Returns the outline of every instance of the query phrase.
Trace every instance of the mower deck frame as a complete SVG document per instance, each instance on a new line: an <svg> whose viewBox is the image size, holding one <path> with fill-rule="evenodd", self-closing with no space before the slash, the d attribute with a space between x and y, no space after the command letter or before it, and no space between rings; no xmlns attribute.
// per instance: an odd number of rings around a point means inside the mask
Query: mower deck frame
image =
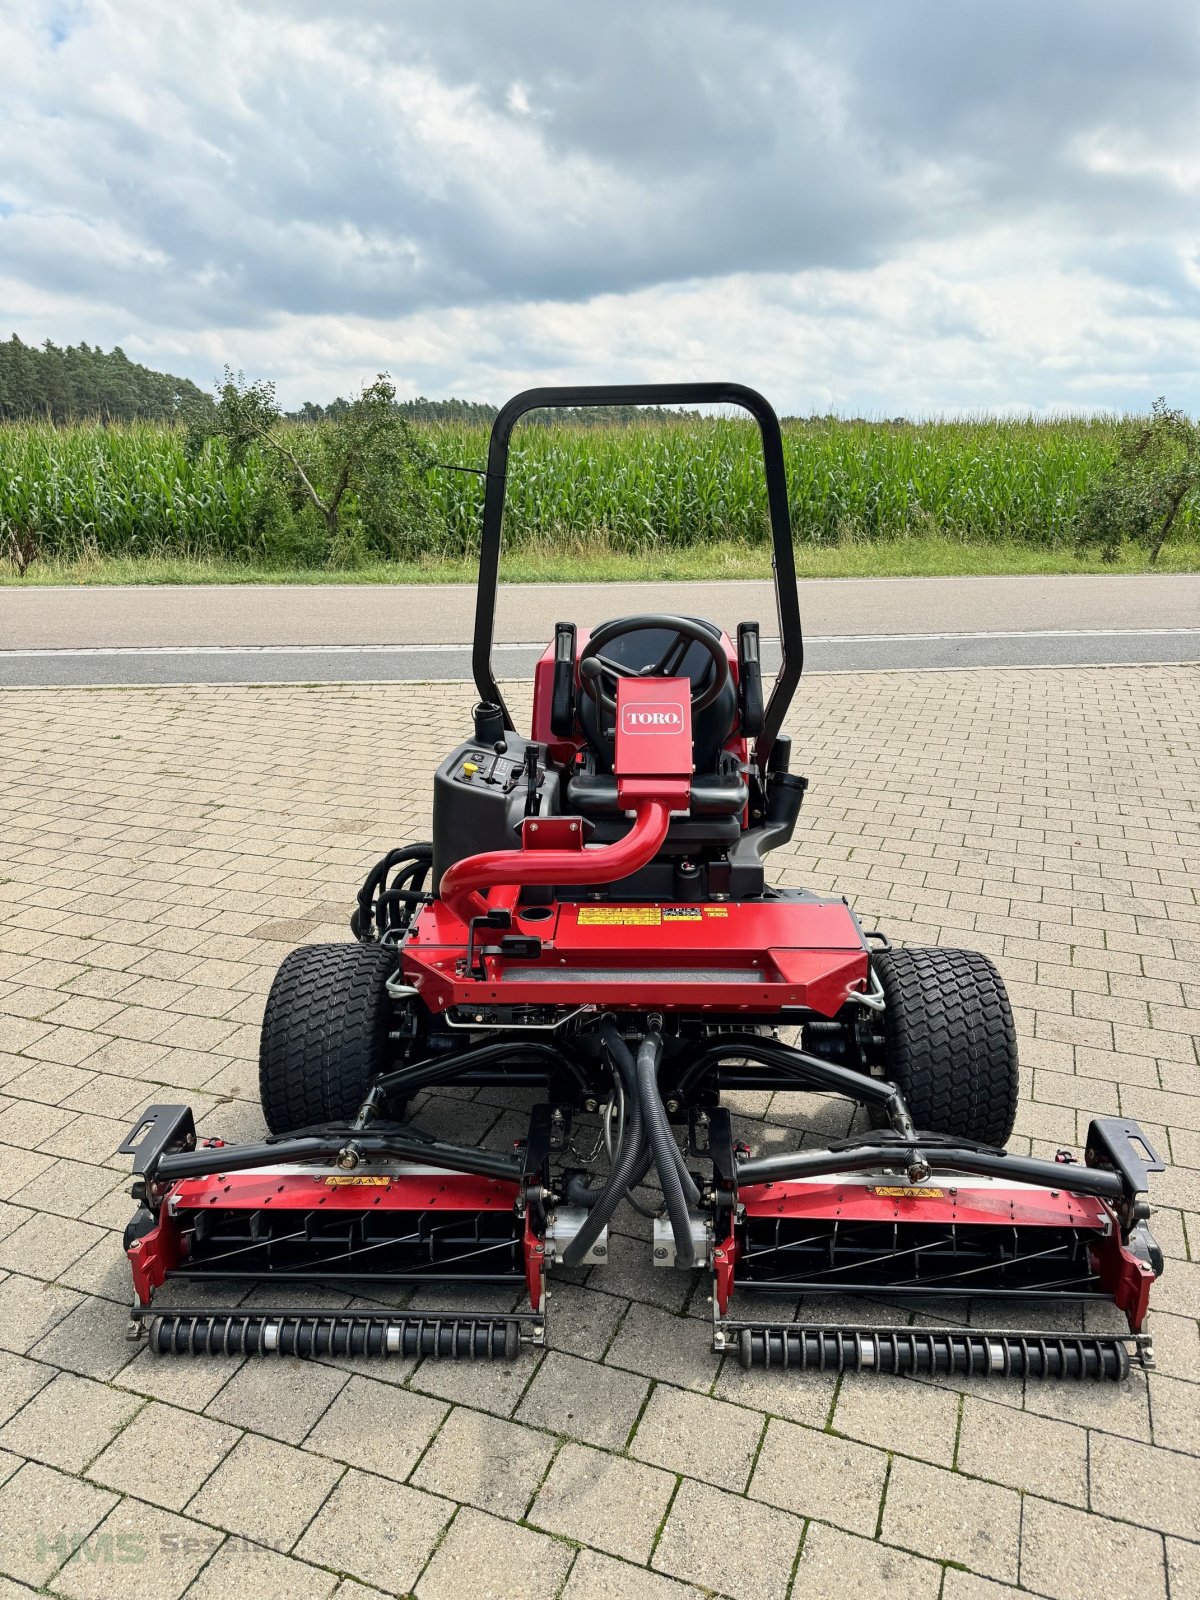
<svg viewBox="0 0 1200 1600"><path fill-rule="evenodd" d="M859 925L847 901L770 883L762 862L795 828L808 781L792 773L783 720L800 677L803 649L779 422L762 396L733 384L529 390L500 411L489 442L473 667L480 697L471 734L435 772L433 842L391 851L366 878L351 925L360 945L312 947L287 958L267 1005L260 1082L271 1137L239 1146L199 1139L186 1106L151 1106L128 1137L139 1209L125 1237L136 1293L131 1332L159 1352L505 1359L546 1340L546 1279L565 1266L605 1270L608 1219L653 1171L664 1193L651 1247L655 1265L702 1268L711 1280L714 1348L753 1366L1118 1379L1153 1358L1144 1318L1162 1258L1147 1228L1149 1174L1163 1169L1137 1125L1114 1117L1092 1122L1082 1165L1064 1150L1054 1162L1006 1154L1018 1084L1012 1013L996 968L975 951L899 951ZM518 735L494 677L491 654L509 438L518 417L541 406L744 405L761 428L783 661L764 694L757 622L740 624L736 641L700 619L642 615L585 631L561 622L536 669L531 739ZM837 1293L873 1300L1036 1302L1070 1306L1079 1328L1053 1333L799 1323L745 1315L766 1301ZM339 1294L441 1284L509 1290L525 1310L414 1312L370 1304L321 1310L165 1305L168 1286L321 1284ZM827 1145L756 1157L735 1143L722 1089L833 1093L867 1110L874 1127ZM493 1084L543 1091L514 1150L477 1150L425 1136L405 1113L426 1088ZM599 1188L571 1143L572 1118L601 1111L610 1169ZM1117 1306L1130 1334L1083 1334L1081 1306Z"/></svg>

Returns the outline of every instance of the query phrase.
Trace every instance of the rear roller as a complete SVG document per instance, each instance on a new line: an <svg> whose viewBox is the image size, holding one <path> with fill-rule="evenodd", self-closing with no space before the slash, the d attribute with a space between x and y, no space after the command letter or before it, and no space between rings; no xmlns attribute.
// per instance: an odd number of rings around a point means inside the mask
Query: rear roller
<svg viewBox="0 0 1200 1600"><path fill-rule="evenodd" d="M1130 1374L1129 1339L1110 1337L975 1332L966 1330L872 1330L855 1328L774 1326L729 1328L725 1338L735 1338L741 1367L770 1367L800 1371L869 1371L898 1375L960 1375L1121 1381Z"/></svg>
<svg viewBox="0 0 1200 1600"><path fill-rule="evenodd" d="M524 1332L532 1344L541 1340L541 1322L514 1316L453 1316L390 1314L313 1313L300 1311L210 1312L180 1310L154 1316L145 1322L150 1352L165 1355L277 1355L309 1358L330 1357L392 1356L477 1361L516 1359Z"/></svg>

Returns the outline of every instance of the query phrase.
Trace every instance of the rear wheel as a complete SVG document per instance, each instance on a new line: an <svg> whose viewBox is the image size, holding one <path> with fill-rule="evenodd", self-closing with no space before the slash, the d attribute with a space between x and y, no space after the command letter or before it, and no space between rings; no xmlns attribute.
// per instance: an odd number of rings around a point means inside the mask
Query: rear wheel
<svg viewBox="0 0 1200 1600"><path fill-rule="evenodd" d="M1003 981L990 959L975 951L955 949L913 948L891 950L874 955L871 962L884 991L882 1063L885 1075L900 1087L917 1130L947 1134L1000 1147L1012 1134L1018 1102L1018 1065L1014 1023Z"/></svg>
<svg viewBox="0 0 1200 1600"><path fill-rule="evenodd" d="M395 950L377 945L346 944L301 947L288 955L278 970L266 1004L260 1043L260 1101L269 1130L276 1134L315 1124L348 1122L356 1115L375 1076L388 1069L391 1007L385 984L397 966Z"/></svg>

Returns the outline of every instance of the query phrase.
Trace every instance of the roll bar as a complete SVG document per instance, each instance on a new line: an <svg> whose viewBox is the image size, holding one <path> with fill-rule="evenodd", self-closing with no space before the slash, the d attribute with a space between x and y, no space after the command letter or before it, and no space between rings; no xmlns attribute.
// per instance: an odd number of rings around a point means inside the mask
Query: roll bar
<svg viewBox="0 0 1200 1600"><path fill-rule="evenodd" d="M497 685L491 663L510 434L519 417L536 409L629 406L686 406L704 404L732 404L749 411L758 423L762 441L773 552L772 561L782 659L764 714L763 727L755 748L760 766L765 766L800 678L803 664L803 641L790 524L785 466L779 420L765 397L747 386L729 383L672 383L666 384L534 388L517 394L500 410L492 426L488 452L472 662L474 680L481 699L500 705L508 730L515 726Z"/></svg>

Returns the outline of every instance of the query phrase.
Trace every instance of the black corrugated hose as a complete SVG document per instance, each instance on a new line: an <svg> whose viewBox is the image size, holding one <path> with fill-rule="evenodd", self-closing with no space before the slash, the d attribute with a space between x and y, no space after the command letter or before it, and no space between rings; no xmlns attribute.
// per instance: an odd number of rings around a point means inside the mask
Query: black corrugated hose
<svg viewBox="0 0 1200 1600"><path fill-rule="evenodd" d="M570 1202L590 1207L590 1213L583 1226L563 1252L563 1266L574 1267L581 1263L626 1194L644 1178L653 1160L647 1140L634 1060L612 1021L606 1018L601 1027L601 1035L612 1062L626 1083L630 1110L621 1144L604 1185L595 1191L580 1183L573 1184L567 1194Z"/></svg>
<svg viewBox="0 0 1200 1600"><path fill-rule="evenodd" d="M689 1212L688 1186L695 1193L695 1187L686 1171L659 1093L657 1078L662 1052L662 1035L656 1028L651 1028L639 1047L636 1063L638 1094L675 1241L676 1265L685 1269L695 1266L695 1252Z"/></svg>

